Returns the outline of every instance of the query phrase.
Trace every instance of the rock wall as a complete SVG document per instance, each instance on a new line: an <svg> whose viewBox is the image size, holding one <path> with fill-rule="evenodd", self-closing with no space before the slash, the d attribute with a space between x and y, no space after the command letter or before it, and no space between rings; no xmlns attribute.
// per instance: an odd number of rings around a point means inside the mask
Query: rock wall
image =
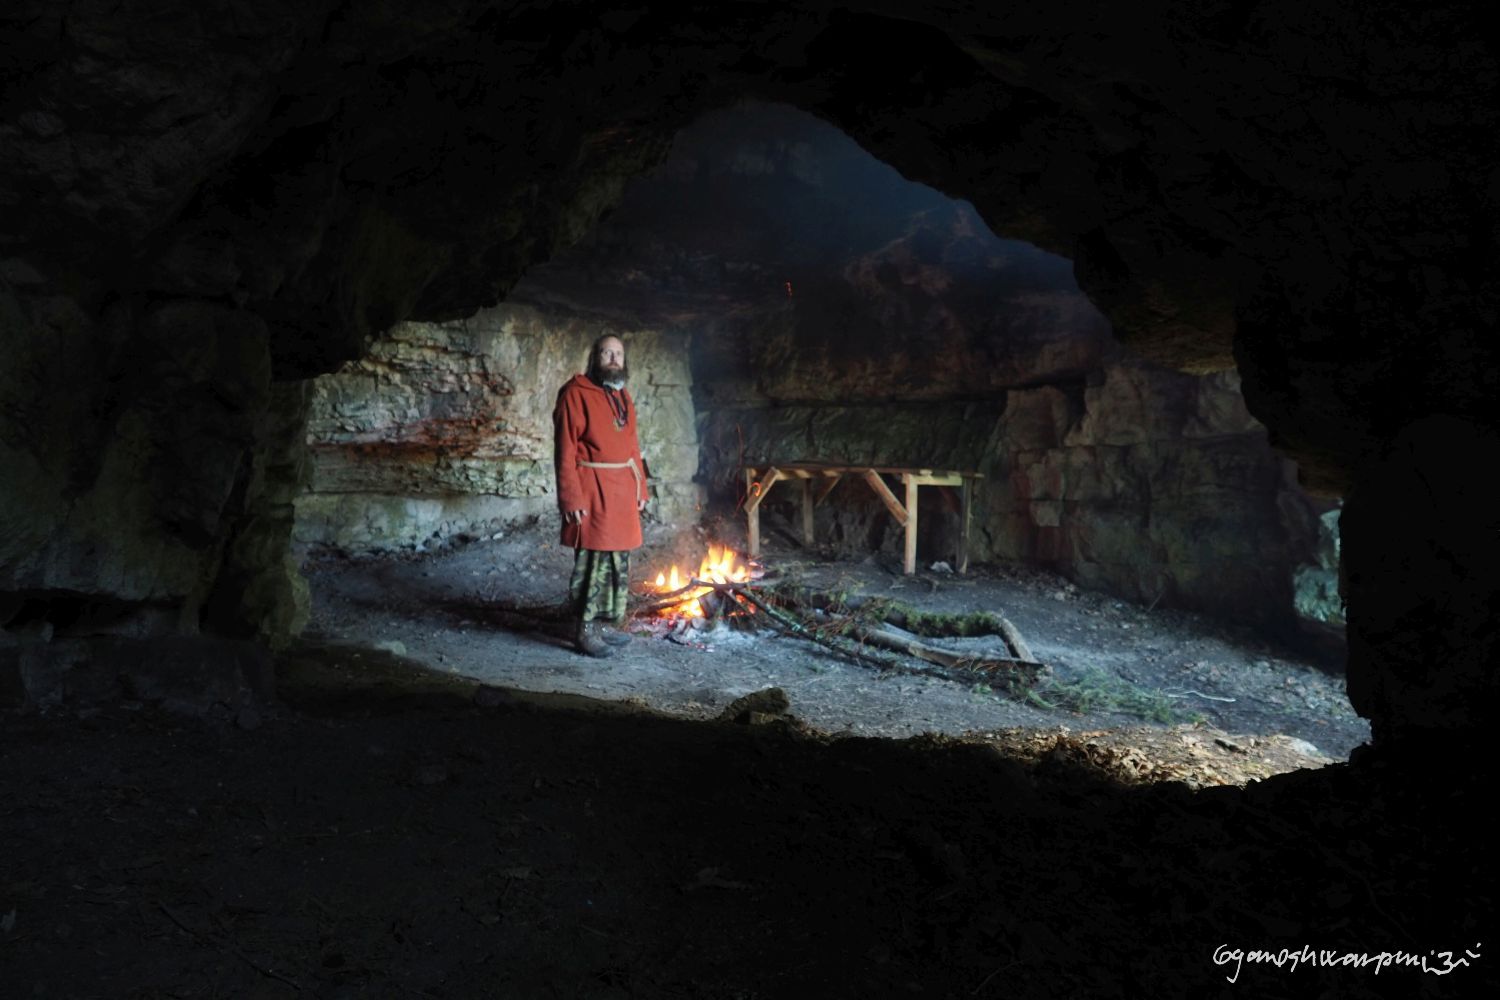
<svg viewBox="0 0 1500 1000"><path fill-rule="evenodd" d="M120 299L97 309L64 294L24 294L0 281L0 468L0 686L18 701L37 705L129 695L186 704L233 703L269 692L269 647L284 643L305 621L306 591L288 554L291 500L302 484L302 385L272 381L268 327L259 317L215 301ZM179 639L207 636L200 647Z"/></svg>
<svg viewBox="0 0 1500 1000"><path fill-rule="evenodd" d="M1415 17L1373 4L911 5L824 3L671 6L500 6L484 0L402 5L270 0L218 17L185 0L153 3L149 21L132 5L18 2L0 14L6 112L0 120L0 280L7 366L1 369L0 602L7 623L42 600L121 602L143 617L198 608L234 529L233 503L266 370L279 381L325 373L356 356L369 335L405 320L445 321L497 303L526 269L576 241L689 120L746 93L798 105L833 123L904 174L970 200L995 231L1065 256L1120 338L1158 362L1199 373L1237 367L1249 408L1321 493L1348 496L1343 522L1349 619L1351 688L1381 741L1451 726L1475 738L1500 707L1493 626L1481 609L1500 599L1500 559L1449 538L1499 538L1483 462L1442 444L1448 429L1487 453L1497 439L1500 185L1495 185L1497 59L1480 4L1432 2ZM187 382L159 355L176 339L149 316L196 311L210 334L181 343ZM1426 498L1401 492L1430 452L1456 458L1452 493ZM165 413L199 413L222 443L202 450ZM1419 711L1410 695L1425 688L1447 694ZM233 362L200 379L206 355ZM1414 589L1407 567L1435 570Z"/></svg>
<svg viewBox="0 0 1500 1000"><path fill-rule="evenodd" d="M1340 577L1340 536L1339 531L1340 511L1336 508L1324 512L1319 520L1317 545L1312 562L1300 567L1294 577L1295 604L1299 613L1306 619L1342 629L1346 622Z"/></svg>
<svg viewBox="0 0 1500 1000"><path fill-rule="evenodd" d="M301 545L363 551L403 548L426 549L462 535L485 536L522 522L556 518L551 414L557 390L585 365L589 347L601 335L611 332L625 339L643 451L653 478L650 517L670 522L693 519L698 508L697 453L685 335L621 327L601 320L508 304L453 323L402 323L372 343L366 358L315 380L307 432L313 468L309 490L297 501L296 539Z"/></svg>
<svg viewBox="0 0 1500 1000"><path fill-rule="evenodd" d="M991 232L970 206L900 178L826 125L788 108L748 107L724 112L686 132L659 171L628 191L618 216L600 227L609 236L585 242L542 272L610 274L573 258L620 260L625 245L636 273L679 275L681 256L720 261L725 278L702 266L696 282L735 301L740 311L703 322L693 342L695 397L702 425L704 478L719 502L736 502L743 488L737 469L746 461L815 460L982 471L972 525L971 560L1015 560L1052 567L1082 583L1135 599L1283 625L1293 617L1292 578L1298 565L1311 561L1319 505L1297 485L1294 467L1273 453L1264 427L1249 415L1233 369L1189 376L1146 363L1119 349L1108 321L1082 294L1069 261ZM866 486L840 485L817 514L819 536L853 553L902 549L902 533ZM918 550L922 561L950 560L956 546L957 502L945 491L931 491ZM681 216L727 219L732 238L681 232ZM789 275L770 302L742 285ZM792 504L792 487L781 487L769 508ZM799 221L815 212L815 232Z"/></svg>
<svg viewBox="0 0 1500 1000"><path fill-rule="evenodd" d="M206 627L220 634L263 639L278 649L303 630L310 612L308 588L290 546L295 520L295 503L309 485L311 466L305 438L312 384L305 379L273 384L260 445L253 453L245 500L246 513L230 530L223 561L204 606L202 618Z"/></svg>
<svg viewBox="0 0 1500 1000"><path fill-rule="evenodd" d="M1318 506L1297 484L1295 466L1272 451L1264 428L1247 413L1233 372L1196 377L1123 361L1091 374L1081 392L1048 387L1010 392L1000 426L996 482L989 492L989 543L1000 556L1051 564L1085 585L1101 587L1138 601L1180 606L1269 625L1288 625L1295 613L1291 584L1297 568L1312 558Z"/></svg>
<svg viewBox="0 0 1500 1000"><path fill-rule="evenodd" d="M7 502L0 506L0 591L99 594L191 616L201 602L225 530L241 510L254 449L262 442L271 389L267 326L252 314L200 300L118 302L95 317L66 295L17 300L0 287L0 347L8 362L0 368L0 444L7 473Z"/></svg>
<svg viewBox="0 0 1500 1000"><path fill-rule="evenodd" d="M1246 413L1234 373L1190 377L1136 361L1117 360L1064 383L1002 391L983 401L878 402L710 407L703 416L704 471L719 499L735 499L743 488L735 471L742 462L808 459L975 470L986 476L975 495L970 560L1018 561L1052 568L1081 583L1135 600L1194 609L1278 628L1294 620L1293 579L1299 566L1313 561L1320 506L1297 485L1294 467L1271 450L1263 428ZM901 552L903 533L868 489L854 481L841 484L815 512L817 539L850 553ZM950 561L958 543L958 506L950 491L923 490L919 561ZM792 489L778 487L763 508L797 525Z"/></svg>

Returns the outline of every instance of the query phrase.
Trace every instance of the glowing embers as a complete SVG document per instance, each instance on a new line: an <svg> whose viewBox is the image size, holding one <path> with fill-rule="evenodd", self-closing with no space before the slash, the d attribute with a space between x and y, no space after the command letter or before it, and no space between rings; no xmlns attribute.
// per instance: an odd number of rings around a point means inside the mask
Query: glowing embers
<svg viewBox="0 0 1500 1000"><path fill-rule="evenodd" d="M650 590L659 597L653 606L656 616L670 618L704 618L734 612L736 603L731 596L733 585L747 583L751 578L751 570L728 546L712 545L693 576L685 576L675 563L668 572L658 573Z"/></svg>

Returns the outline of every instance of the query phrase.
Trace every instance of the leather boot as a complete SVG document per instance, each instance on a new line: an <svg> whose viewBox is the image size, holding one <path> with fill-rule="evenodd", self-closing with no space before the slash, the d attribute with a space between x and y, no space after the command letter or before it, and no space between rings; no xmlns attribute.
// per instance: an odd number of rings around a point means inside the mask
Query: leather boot
<svg viewBox="0 0 1500 1000"><path fill-rule="evenodd" d="M627 623L623 621L618 623L602 622L596 623L600 638L607 644L617 648L629 645L631 641L629 633L625 631Z"/></svg>
<svg viewBox="0 0 1500 1000"><path fill-rule="evenodd" d="M596 658L606 658L613 655L613 649L601 639L593 622L579 621L576 626L575 635L575 644L579 653Z"/></svg>

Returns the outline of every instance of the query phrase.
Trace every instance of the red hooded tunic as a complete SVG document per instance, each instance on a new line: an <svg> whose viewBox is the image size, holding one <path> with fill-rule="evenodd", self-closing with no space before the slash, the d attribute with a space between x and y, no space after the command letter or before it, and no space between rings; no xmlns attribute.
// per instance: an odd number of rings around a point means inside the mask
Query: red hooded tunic
<svg viewBox="0 0 1500 1000"><path fill-rule="evenodd" d="M627 390L618 390L626 408L625 426L619 427L605 389L580 373L560 389L554 411L555 470L560 512L583 510L588 513L581 524L562 523L561 542L568 547L605 551L629 550L641 546L642 536L638 502L649 497L637 436L636 409ZM598 463L618 467L600 467L583 463Z"/></svg>

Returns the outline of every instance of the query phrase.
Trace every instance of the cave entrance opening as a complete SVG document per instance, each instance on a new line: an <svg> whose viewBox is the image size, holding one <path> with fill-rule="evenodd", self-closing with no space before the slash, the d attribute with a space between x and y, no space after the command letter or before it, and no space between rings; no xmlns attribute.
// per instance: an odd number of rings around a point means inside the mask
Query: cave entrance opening
<svg viewBox="0 0 1500 1000"><path fill-rule="evenodd" d="M685 714L710 713L737 694L774 682L790 691L796 712L827 728L891 734L1047 723L1057 717L1158 723L1194 719L1285 734L1294 725L1273 717L1304 709L1300 739L1338 755L1364 738L1334 681L1288 654L1267 635L1292 607L1292 574L1312 547L1319 513L1244 407L1233 371L1183 376L1129 356L1075 281L1069 260L993 234L972 206L905 179L829 124L788 106L747 103L708 114L680 134L668 158L629 185L618 208L573 246L531 270L501 305L456 322L398 324L363 359L315 382L309 433L314 468L311 489L298 502L298 541L304 552L360 554L359 560L311 558L315 638L344 641L357 635L450 672L522 687L636 698ZM1021 703L983 685L913 681L858 700L859 674L831 698L800 660L767 641L734 649L732 666L658 662L627 677L583 671L564 634L518 624L509 611L559 600L572 556L554 538L550 413L554 392L583 365L589 344L607 332L624 340L654 492L638 575L697 558L714 541L745 549L745 466L791 460L964 469L980 474L968 550L985 579L948 575L963 520L939 498L911 540L871 490L838 487L813 511L815 547L802 539L807 511L789 494L763 504L768 564L827 588L889 588L910 556L920 589L891 594L958 615L984 605L1031 609L1028 639L1060 674L1052 692ZM1150 625L1170 610L1173 628Z"/></svg>

